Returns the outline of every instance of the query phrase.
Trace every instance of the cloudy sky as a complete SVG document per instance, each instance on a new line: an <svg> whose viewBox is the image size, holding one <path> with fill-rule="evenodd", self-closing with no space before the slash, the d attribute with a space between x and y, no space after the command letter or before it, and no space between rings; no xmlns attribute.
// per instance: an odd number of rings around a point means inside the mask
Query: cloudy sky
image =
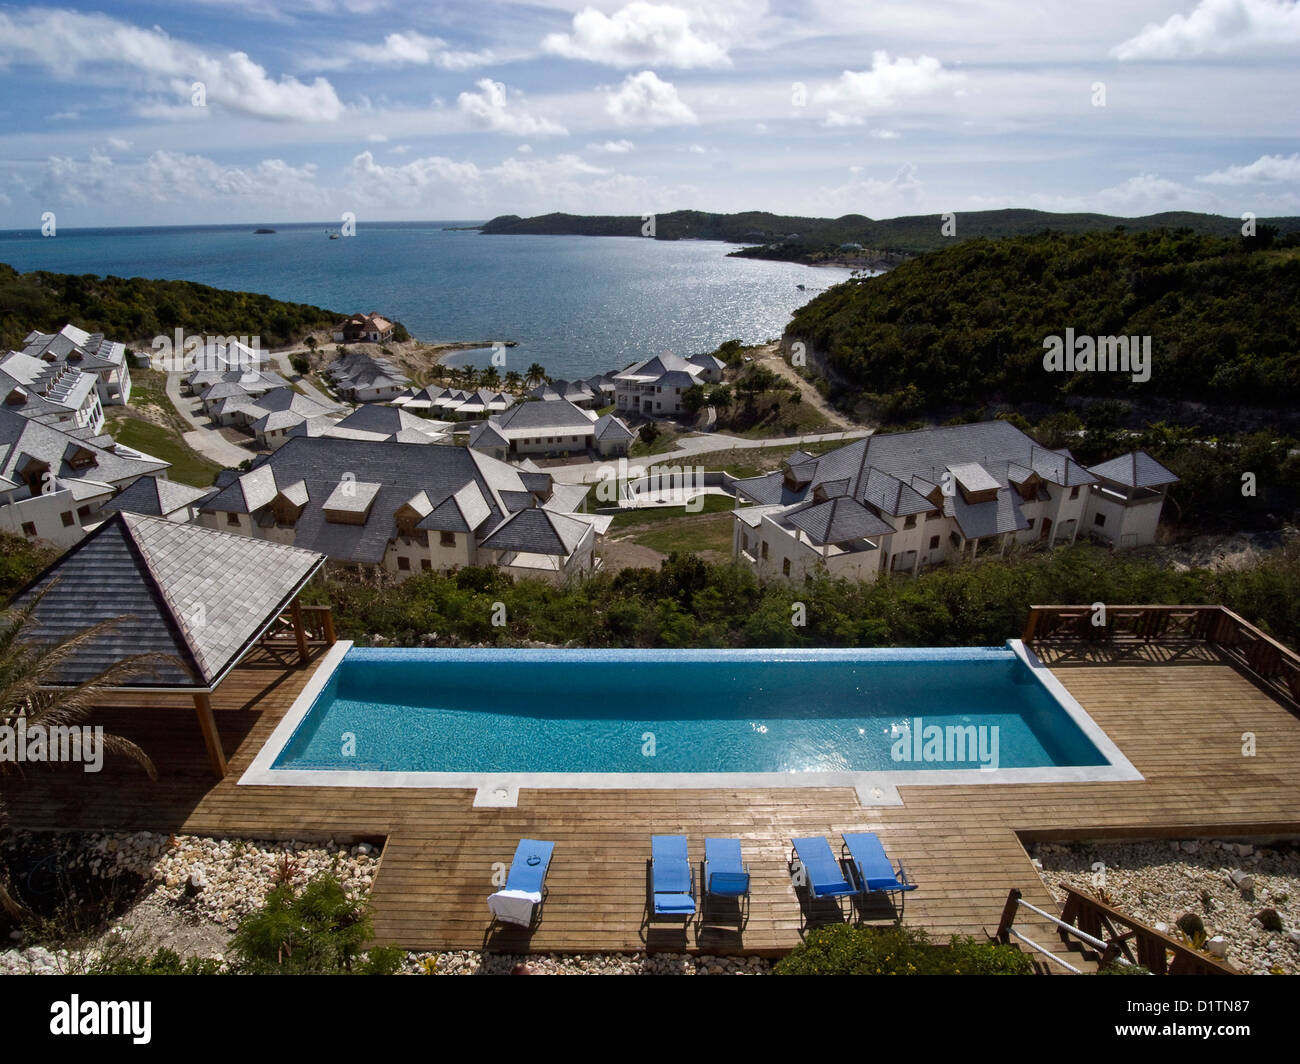
<svg viewBox="0 0 1300 1064"><path fill-rule="evenodd" d="M33 228L52 209L60 226L330 220L349 210L360 220L485 218L501 213L651 213L683 208L883 217L1010 206L1134 215L1169 209L1300 214L1300 4L1293 0L899 0L624 0L443 3L405 0L140 0L59 7L0 5L0 228Z"/></svg>

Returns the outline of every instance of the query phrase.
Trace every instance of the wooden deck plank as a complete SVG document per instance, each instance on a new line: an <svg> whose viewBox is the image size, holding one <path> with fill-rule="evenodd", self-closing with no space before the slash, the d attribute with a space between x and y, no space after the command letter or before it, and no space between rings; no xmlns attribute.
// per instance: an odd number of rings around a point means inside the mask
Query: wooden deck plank
<svg viewBox="0 0 1300 1064"><path fill-rule="evenodd" d="M484 947L493 862L508 862L521 835L556 841L544 918L534 935L508 931L491 938L492 948L568 952L654 948L781 953L799 942L802 910L785 868L791 836L873 830L922 886L906 899L906 920L939 938L994 929L1009 888L1020 887L1035 906L1056 908L1029 863L1021 839L1300 834L1300 721L1233 667L1212 656L1152 647L1119 660L1057 661L1055 673L1146 778L1135 782L900 787L903 806L861 808L853 791L843 788L585 791L523 790L517 809L473 809L471 789L237 787L236 782L315 669L251 663L236 670L213 697L214 715L231 770L225 781L213 782L192 702L159 696L120 698L96 713L95 722L138 741L156 760L162 778L152 783L136 767L110 760L102 774L87 775L74 768L29 768L24 777L0 780L14 826L34 830L142 830L279 839L387 839L371 896L377 937L414 950ZM749 921L740 937L722 928L644 931L645 863L652 833L687 833L694 860L702 858L704 836L714 834L740 837L754 878ZM1057 949L1051 927L1029 922L1026 933ZM1257 756L1242 757L1242 732L1255 734Z"/></svg>

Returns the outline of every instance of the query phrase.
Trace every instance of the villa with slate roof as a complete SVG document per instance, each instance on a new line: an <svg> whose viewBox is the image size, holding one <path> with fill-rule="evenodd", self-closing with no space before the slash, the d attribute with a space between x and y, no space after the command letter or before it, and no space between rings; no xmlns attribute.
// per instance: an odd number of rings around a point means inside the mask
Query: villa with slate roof
<svg viewBox="0 0 1300 1064"><path fill-rule="evenodd" d="M0 406L0 529L32 539L41 539L65 547L83 538L86 525L96 523L99 510L120 491L144 476L164 474L170 464L116 442L111 436L92 434L88 428L72 433Z"/></svg>
<svg viewBox="0 0 1300 1064"><path fill-rule="evenodd" d="M382 356L358 352L350 352L330 363L325 369L340 397L350 402L392 401L410 387L410 382L404 373L390 360Z"/></svg>
<svg viewBox="0 0 1300 1064"><path fill-rule="evenodd" d="M150 475L138 479L101 507L100 514L123 512L161 517L179 523L193 522L197 517L196 503L211 494L211 488L200 488Z"/></svg>
<svg viewBox="0 0 1300 1064"><path fill-rule="evenodd" d="M648 416L663 417L676 415L682 411L681 398L683 393L693 386L720 382L726 364L711 354L699 354L685 358L668 353L639 362L612 376L615 387L615 402L619 413L638 413Z"/></svg>
<svg viewBox="0 0 1300 1064"><path fill-rule="evenodd" d="M49 334L33 331L26 336L22 353L49 363L66 363L94 377L101 404L125 405L130 399L131 382L124 343L106 339L102 333L89 333L68 323L57 333Z"/></svg>
<svg viewBox="0 0 1300 1064"><path fill-rule="evenodd" d="M199 505L199 521L207 526L307 548L325 554L333 564L382 569L400 578L422 571L449 571L472 565L497 565L512 573L560 580L592 571L597 565L594 548L611 518L575 512L587 494L556 491L550 475L514 467L465 447L325 438L294 437L247 472L226 471L218 476L216 488Z"/></svg>
<svg viewBox="0 0 1300 1064"><path fill-rule="evenodd" d="M593 451L602 456L626 455L633 434L621 420L608 414L598 418L593 411L583 409L564 399L524 402L475 426L469 433L469 447L501 460L508 460L524 456L561 455Z"/></svg>
<svg viewBox="0 0 1300 1064"><path fill-rule="evenodd" d="M1067 452L1046 450L1005 420L988 422L867 437L817 457L797 451L778 472L734 482L741 506L734 513L733 552L763 575L799 578L820 573L872 581L880 572L916 572L923 566L1015 544L1074 542L1081 531L1094 531L1118 548L1153 543L1166 490L1178 478L1141 451L1087 470Z"/></svg>
<svg viewBox="0 0 1300 1064"><path fill-rule="evenodd" d="M48 361L18 352L11 352L0 361L0 396L6 407L19 413L68 430L87 429L93 433L99 433L103 426L104 417L95 374L83 371L71 362Z"/></svg>

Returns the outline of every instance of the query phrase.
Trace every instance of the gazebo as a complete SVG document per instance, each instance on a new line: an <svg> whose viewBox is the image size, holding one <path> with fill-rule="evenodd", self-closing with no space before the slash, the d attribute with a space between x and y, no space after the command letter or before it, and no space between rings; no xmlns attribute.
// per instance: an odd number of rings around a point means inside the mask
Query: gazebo
<svg viewBox="0 0 1300 1064"><path fill-rule="evenodd" d="M317 638L310 637L298 593L323 565L325 555L291 546L129 512L118 512L76 544L15 596L10 605L21 607L57 580L35 609L33 636L39 640L60 641L106 619L128 618L87 646L58 674L58 680L70 685L86 681L125 658L142 653L163 653L175 658L114 691L126 693L190 693L213 771L224 778L227 767L211 704L211 693L256 644L294 650L303 666L309 661L311 643L335 641L328 610L316 610L324 622Z"/></svg>

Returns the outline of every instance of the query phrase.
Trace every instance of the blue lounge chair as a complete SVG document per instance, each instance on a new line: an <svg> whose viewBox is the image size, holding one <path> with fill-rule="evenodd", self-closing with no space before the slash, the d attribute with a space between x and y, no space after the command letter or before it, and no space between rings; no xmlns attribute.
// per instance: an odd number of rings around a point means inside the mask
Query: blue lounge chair
<svg viewBox="0 0 1300 1064"><path fill-rule="evenodd" d="M811 897L816 900L835 897L854 896L860 892L859 887L846 878L825 837L793 838L793 849L790 863L793 868L796 859L805 871L808 891Z"/></svg>
<svg viewBox="0 0 1300 1064"><path fill-rule="evenodd" d="M545 882L555 843L530 839L520 839L504 887L489 898L489 906L493 914L493 923L498 920L530 928L537 921L547 893Z"/></svg>
<svg viewBox="0 0 1300 1064"><path fill-rule="evenodd" d="M704 892L704 907L707 912L710 899L729 899L737 902L740 919L743 924L746 918L750 885L749 868L743 863L740 841L735 839L705 838Z"/></svg>
<svg viewBox="0 0 1300 1064"><path fill-rule="evenodd" d="M654 916L688 918L696 912L695 898L694 869L689 865L687 836L652 836L651 909Z"/></svg>
<svg viewBox="0 0 1300 1064"><path fill-rule="evenodd" d="M901 901L905 902L905 893L916 889L916 884L910 881L900 861L896 872L878 837L872 833L847 833L842 836L844 844L842 854L847 854L852 864L858 883L864 894L880 892L901 895ZM898 914L902 916L902 903Z"/></svg>

